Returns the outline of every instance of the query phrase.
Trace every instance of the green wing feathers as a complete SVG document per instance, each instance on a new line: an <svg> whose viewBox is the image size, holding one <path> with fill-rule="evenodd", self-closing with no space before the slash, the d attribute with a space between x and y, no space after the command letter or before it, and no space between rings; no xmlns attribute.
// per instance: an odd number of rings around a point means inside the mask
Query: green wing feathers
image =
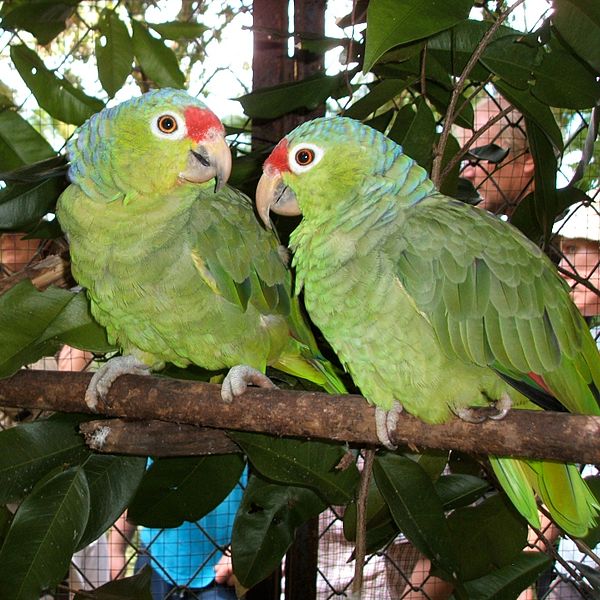
<svg viewBox="0 0 600 600"><path fill-rule="evenodd" d="M442 349L459 357L466 362L473 362L481 366L491 366L515 378L536 374L543 380L548 390L571 412L599 415L600 363L597 350L584 320L568 296L566 284L558 275L554 266L541 251L518 231L486 213L440 195L434 195L400 213L402 235L395 238L389 251L396 257L398 277L419 306L428 316L440 340Z"/></svg>
<svg viewBox="0 0 600 600"><path fill-rule="evenodd" d="M301 311L298 298L291 295L291 276L283 258L284 251L275 235L265 230L257 223L249 198L232 188L224 188L219 195L202 198L201 217L193 221L198 223L192 257L199 275L215 293L235 304L245 311L250 304L265 316L278 315L286 319L287 331L280 327L271 329L272 345L279 350L270 362L272 366L292 375L306 379L322 387L329 393L340 394L347 392L332 364L322 356L312 333ZM207 211L206 203L212 206Z"/></svg>
<svg viewBox="0 0 600 600"><path fill-rule="evenodd" d="M584 320L570 299L567 287L548 258L518 231L484 212L435 194L400 214L402 235L395 237L391 251L397 259L398 278L429 318L444 351L457 356L464 361L490 367L516 380L538 382L570 412L599 415L600 363L598 351ZM517 508L533 526L540 526L534 491L549 510L559 526L572 535L583 536L594 523L600 506L575 466L546 461L533 461L491 457L491 462L498 480Z"/></svg>

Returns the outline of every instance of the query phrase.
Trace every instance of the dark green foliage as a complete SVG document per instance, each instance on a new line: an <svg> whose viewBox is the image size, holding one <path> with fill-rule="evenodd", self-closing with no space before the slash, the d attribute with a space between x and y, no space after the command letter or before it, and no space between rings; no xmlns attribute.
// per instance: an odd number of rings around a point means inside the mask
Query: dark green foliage
<svg viewBox="0 0 600 600"><path fill-rule="evenodd" d="M172 526L206 515L237 483L247 461L240 455L156 460L146 472L146 457L91 456L76 428L80 418L58 417L0 432L0 499L21 503L16 514L0 508L0 597L36 600L43 586L56 584L64 575L71 553L104 532L127 506L134 521L155 526ZM473 0L371 0L366 15L367 41L300 36L303 49L319 54L339 45L352 54L348 72L334 75L321 74L246 94L238 99L249 118L266 121L292 113L304 114L327 102L355 93L361 83L352 79L362 70L372 75L360 99L348 105L345 114L361 120L392 137L421 165L430 171L456 82L492 22L468 19ZM447 456L386 454L377 457L367 505L367 550L381 549L401 531L433 562L439 573L456 584L455 597L474 600L515 598L548 564L543 553L524 553L525 524L498 494L480 500L491 488L474 459L451 454L451 474L442 473ZM454 121L460 129L474 126L473 93L487 82L524 114L536 168L536 192L521 201L512 221L534 241L547 244L555 217L584 196L574 185L556 190L557 173L567 138L563 130L573 110L582 110L586 118L600 97L600 4L595 0L553 0L555 12L532 32L521 32L504 23L481 53L458 100ZM199 39L206 27L200 22L146 23L109 7L102 12L93 36L98 77L105 93L100 99L87 95L75 80L48 67L42 47L61 34L80 4L76 0L5 2L0 10L1 28L32 33L39 44L12 42L12 63L42 109L61 122L78 126L100 109L134 76L143 86L185 87L186 79L180 64L182 40ZM335 468L347 451L342 445L283 439L237 432L232 434L254 469L234 526L232 546L235 572L243 585L250 587L276 570L298 527L333 503L345 506L344 533L350 541L356 538L356 493L359 475L354 463L344 471ZM65 160L4 95L0 95L0 179L8 184L0 190L0 231L26 231L43 238L59 235L55 221L45 220L53 213L57 197L67 185ZM51 288L41 293L26 282L0 296L0 376L7 376L44 355L51 355L64 343L101 353L115 350L89 314L85 294ZM149 573L144 570L133 577L108 584L84 597L100 600L149 599ZM231 183L252 195L265 155L257 151L236 159ZM458 179L458 163L439 185L444 193L475 203L474 191ZM473 156L494 162L502 159L497 149L474 143ZM168 375L207 379L201 369L171 370ZM445 165L459 150L459 142L451 136L442 158ZM589 180L597 179L597 158L583 168ZM600 537L593 529L586 540L592 547ZM580 568L596 584L597 573Z"/></svg>

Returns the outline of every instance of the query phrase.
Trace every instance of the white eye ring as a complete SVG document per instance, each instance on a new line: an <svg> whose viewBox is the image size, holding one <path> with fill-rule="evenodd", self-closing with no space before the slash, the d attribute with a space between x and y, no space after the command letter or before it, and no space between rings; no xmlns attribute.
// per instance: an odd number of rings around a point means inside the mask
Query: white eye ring
<svg viewBox="0 0 600 600"><path fill-rule="evenodd" d="M291 171L298 175L311 169L322 159L324 152L322 148L312 143L300 143L291 148L288 155L288 161Z"/></svg>
<svg viewBox="0 0 600 600"><path fill-rule="evenodd" d="M151 130L154 135L160 138L172 140L181 140L187 135L187 131L184 119L173 111L166 111L153 117L150 123ZM162 122L168 119L170 119L174 126L171 131L166 130L164 126L162 126Z"/></svg>

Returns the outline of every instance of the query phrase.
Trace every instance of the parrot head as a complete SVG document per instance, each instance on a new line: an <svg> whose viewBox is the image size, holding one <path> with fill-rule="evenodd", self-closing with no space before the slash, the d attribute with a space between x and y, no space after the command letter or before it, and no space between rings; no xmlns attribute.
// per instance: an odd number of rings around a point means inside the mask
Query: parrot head
<svg viewBox="0 0 600 600"><path fill-rule="evenodd" d="M200 101L181 90L163 89L152 91L95 114L77 130L76 138L70 140L67 146L70 161L69 176L72 182L78 185L93 199L109 201L120 194L164 192L184 182L203 183L214 178L216 192L227 182L231 169L231 154L225 139L225 130L218 117Z"/></svg>
<svg viewBox="0 0 600 600"><path fill-rule="evenodd" d="M328 118L318 118L300 125L281 140L264 163L262 176L257 186L256 197L257 210L266 227L270 227L269 211L284 215L302 215L321 213L336 209L341 199L361 190L371 177L384 174L397 156L402 155L402 148L379 132L352 119L343 117Z"/></svg>

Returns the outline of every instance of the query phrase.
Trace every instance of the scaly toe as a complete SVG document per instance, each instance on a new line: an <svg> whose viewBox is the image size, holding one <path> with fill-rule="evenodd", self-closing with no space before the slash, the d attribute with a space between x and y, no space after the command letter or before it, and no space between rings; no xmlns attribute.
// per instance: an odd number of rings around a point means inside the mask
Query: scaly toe
<svg viewBox="0 0 600 600"><path fill-rule="evenodd" d="M86 391L85 396L86 405L95 412L99 400L105 400L111 387L118 377L125 374L147 375L152 371L150 367L133 356L129 355L112 358L106 363L94 374Z"/></svg>
<svg viewBox="0 0 600 600"><path fill-rule="evenodd" d="M377 436L382 445L392 451L397 449L397 445L392 442L389 433L395 431L399 416L403 409L401 404L395 400L391 409L387 411L377 405L376 409L375 418L376 424Z"/></svg>
<svg viewBox="0 0 600 600"><path fill-rule="evenodd" d="M229 370L222 383L221 393L221 397L224 402L230 403L234 397L242 395L250 384L260 387L272 389L278 387L263 373L256 369L246 365L237 365Z"/></svg>

